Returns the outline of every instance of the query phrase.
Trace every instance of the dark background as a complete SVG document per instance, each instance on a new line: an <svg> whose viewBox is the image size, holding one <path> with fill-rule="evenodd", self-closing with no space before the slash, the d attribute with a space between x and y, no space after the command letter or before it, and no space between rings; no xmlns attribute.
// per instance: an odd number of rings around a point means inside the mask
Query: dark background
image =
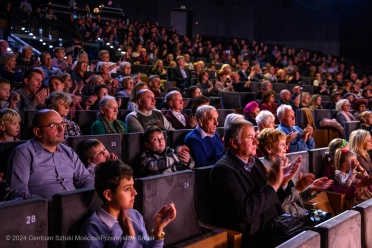
<svg viewBox="0 0 372 248"><path fill-rule="evenodd" d="M237 0L131 0L113 0L113 4L123 7L124 14L130 17L130 22L137 20L141 23L159 21L161 26L170 27L170 16L171 9L176 9L183 5L189 10L193 10L193 34L198 33L230 38L234 37L280 44L285 44L289 47L297 48L302 47L314 50L320 50L335 55L342 55L354 60L368 61L372 55L370 45L372 37L372 4L370 0ZM107 4L107 1L99 0L77 0L79 6L83 7L88 2L91 10L101 4ZM39 0L29 0L33 3ZM67 3L70 1L58 0Z"/></svg>

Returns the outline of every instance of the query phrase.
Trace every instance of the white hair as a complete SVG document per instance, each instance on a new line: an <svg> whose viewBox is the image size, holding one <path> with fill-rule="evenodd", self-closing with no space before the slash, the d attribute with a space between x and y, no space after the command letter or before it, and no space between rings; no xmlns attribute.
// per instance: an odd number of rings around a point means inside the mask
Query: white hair
<svg viewBox="0 0 372 248"><path fill-rule="evenodd" d="M336 104L336 109L337 111L341 111L342 109L342 107L345 103L350 104L348 100L346 99L343 99L339 100Z"/></svg>
<svg viewBox="0 0 372 248"><path fill-rule="evenodd" d="M290 105L282 104L282 105L278 107L277 111L277 115L279 120L283 117L281 116L286 112L284 111L291 110L292 110L292 107Z"/></svg>
<svg viewBox="0 0 372 248"><path fill-rule="evenodd" d="M261 110L258 115L257 115L255 119L257 123L257 125L260 129L260 127L263 123L266 127L270 121L271 120L275 121L275 117L274 116L270 111L266 110Z"/></svg>
<svg viewBox="0 0 372 248"><path fill-rule="evenodd" d="M240 120L244 120L244 116L240 114L232 113L226 116L224 124L224 128L226 129L228 125L232 122Z"/></svg>
<svg viewBox="0 0 372 248"><path fill-rule="evenodd" d="M209 113L213 111L217 111L216 110L213 106L207 105L203 105L199 107L198 107L195 114L195 117L197 121L200 119L204 119L206 117L206 113Z"/></svg>

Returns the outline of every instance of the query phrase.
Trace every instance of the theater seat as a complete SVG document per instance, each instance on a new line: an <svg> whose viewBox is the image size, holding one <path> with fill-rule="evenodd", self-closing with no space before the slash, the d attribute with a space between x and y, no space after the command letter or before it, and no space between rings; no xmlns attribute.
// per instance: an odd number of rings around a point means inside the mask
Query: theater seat
<svg viewBox="0 0 372 248"><path fill-rule="evenodd" d="M221 92L220 97L221 108L225 109L240 108L239 99L239 93L237 92Z"/></svg>
<svg viewBox="0 0 372 248"><path fill-rule="evenodd" d="M335 216L341 213L345 210L345 195L340 193L328 191L326 192L321 192L316 195L316 196L306 203L305 204L305 208L308 209L319 209L325 212L333 213L332 214L332 216Z"/></svg>
<svg viewBox="0 0 372 248"><path fill-rule="evenodd" d="M183 145L184 143L185 136L190 132L193 130L191 129L181 129L177 130L167 131L168 142L167 143L169 147L175 148L180 145Z"/></svg>
<svg viewBox="0 0 372 248"><path fill-rule="evenodd" d="M28 140L22 140L18 141L2 142L0 142L0 172L5 173L4 178L6 178L6 176L8 169L8 160L11 153L14 148L26 142ZM11 173L12 169L10 167L9 169L9 173Z"/></svg>
<svg viewBox="0 0 372 248"><path fill-rule="evenodd" d="M119 134L106 134L104 135L92 135L76 136L68 137L67 143L75 152L77 151L80 144L89 139L97 139L102 142L108 152L116 154L120 159L121 157L121 135Z"/></svg>
<svg viewBox="0 0 372 248"><path fill-rule="evenodd" d="M344 212L337 216L323 223L316 226L317 231L320 233L321 239L321 247L333 247L337 248L346 247L353 247L357 248L361 247L361 217L359 212L352 210Z"/></svg>
<svg viewBox="0 0 372 248"><path fill-rule="evenodd" d="M0 204L0 216L1 224L0 247L5 248L29 248L34 247L47 248L48 244L47 240L48 236L48 201L40 197L31 199L11 201ZM40 240L36 239L40 237Z"/></svg>
<svg viewBox="0 0 372 248"><path fill-rule="evenodd" d="M353 131L359 128L359 122L357 121L347 121L346 123L345 121L344 128L344 134L345 140L349 141L349 137L352 131Z"/></svg>
<svg viewBox="0 0 372 248"><path fill-rule="evenodd" d="M282 244L276 247L277 248L308 248L306 247L313 248L320 248L321 246L319 233L312 231L304 231Z"/></svg>
<svg viewBox="0 0 372 248"><path fill-rule="evenodd" d="M89 135L91 134L90 129L91 131L91 125L96 121L98 112L97 110L78 110L75 112L75 116L76 122L79 126L81 130L83 135Z"/></svg>
<svg viewBox="0 0 372 248"><path fill-rule="evenodd" d="M328 147L323 147L325 148L321 148L308 150L309 156L309 171L314 174L317 178L321 176L322 164L323 158L328 150Z"/></svg>
<svg viewBox="0 0 372 248"><path fill-rule="evenodd" d="M244 109L247 103L248 104L250 102L255 101L256 95L255 91L252 90L252 92L240 92L239 95L239 102L240 108L242 108Z"/></svg>
<svg viewBox="0 0 372 248"><path fill-rule="evenodd" d="M53 223L49 223L53 225L54 235L63 236L65 237L79 235L81 228L84 223L90 216L94 212L95 212L102 203L101 199L98 196L93 188L86 188L73 191L70 191L53 195L52 202L53 210ZM65 241L54 241L54 248L79 247L79 242L75 239L71 240Z"/></svg>
<svg viewBox="0 0 372 248"><path fill-rule="evenodd" d="M304 176L304 174L309 172L309 155L307 151L303 151L301 152L297 152L289 153L285 156L289 159L289 162L294 161L298 156L302 156L302 161L299 169L297 173L292 179L292 180L295 184L300 173L301 172Z"/></svg>
<svg viewBox="0 0 372 248"><path fill-rule="evenodd" d="M184 171L176 172L170 174L166 174L135 179L135 187L138 194L135 203L135 209L139 211L143 216L147 232L150 233L153 225L153 218L155 213L164 205L174 202L177 210L177 218L168 225L164 230L166 234L164 242L166 247L186 247L194 245L190 247L227 247L227 235L225 231L219 230L213 231L203 235L199 225L194 205L195 175L193 171L188 170ZM198 245L198 242L207 240L211 241L206 245ZM216 238L218 242L211 242Z"/></svg>
<svg viewBox="0 0 372 248"><path fill-rule="evenodd" d="M372 234L371 236L372 230L371 220L372 218L372 200L368 200L354 207L355 210L358 211L361 215L361 232L362 236L361 237L362 247L365 248L371 248L372 246Z"/></svg>
<svg viewBox="0 0 372 248"><path fill-rule="evenodd" d="M237 112L233 109L217 109L218 115L218 126L216 127L224 127L224 123L227 115L232 113L236 113Z"/></svg>

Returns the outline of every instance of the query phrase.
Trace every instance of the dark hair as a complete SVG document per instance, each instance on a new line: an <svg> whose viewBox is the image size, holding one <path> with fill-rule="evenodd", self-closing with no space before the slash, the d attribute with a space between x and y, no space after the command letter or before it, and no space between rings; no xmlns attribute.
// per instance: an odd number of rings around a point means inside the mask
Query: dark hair
<svg viewBox="0 0 372 248"><path fill-rule="evenodd" d="M275 95L275 91L269 90L270 91L265 91L262 96L262 98L263 102L267 102L268 98L272 95L276 96Z"/></svg>
<svg viewBox="0 0 372 248"><path fill-rule="evenodd" d="M192 96L195 91L198 87L196 86L191 86L188 88L187 95L189 98L192 98Z"/></svg>
<svg viewBox="0 0 372 248"><path fill-rule="evenodd" d="M191 113L194 114L195 114L198 107L202 104L210 103L210 101L206 96L202 95L200 96L199 96L193 99L193 101L191 107Z"/></svg>
<svg viewBox="0 0 372 248"><path fill-rule="evenodd" d="M5 83L10 85L11 83L5 78L0 78L0 83Z"/></svg>
<svg viewBox="0 0 372 248"><path fill-rule="evenodd" d="M28 80L32 80L31 79L33 75L33 73L37 73L41 75L43 78L43 75L41 71L37 69L29 69L31 70L26 70L26 71L23 76L23 81L26 77Z"/></svg>
<svg viewBox="0 0 372 248"><path fill-rule="evenodd" d="M104 88L108 89L107 85L103 84L98 84L100 85L96 85L93 90L93 94L98 94L99 91L103 88Z"/></svg>
<svg viewBox="0 0 372 248"><path fill-rule="evenodd" d="M150 126L146 128L144 132L143 139L144 137L144 142L148 142L151 140L149 140L152 133L158 132L162 132L162 130L157 126Z"/></svg>
<svg viewBox="0 0 372 248"><path fill-rule="evenodd" d="M125 163L118 159L119 160L110 160L101 163L95 167L95 181L94 186L96 191L98 195L104 203L106 200L103 194L104 190L109 190L113 193L115 193L122 179L131 180L133 172L131 167L125 164Z"/></svg>
<svg viewBox="0 0 372 248"><path fill-rule="evenodd" d="M92 153L91 155L91 149L98 146L98 145L102 144L99 140L95 139L89 139L80 143L77 150L77 153L80 159L86 167L88 164L88 159L91 159L93 155Z"/></svg>
<svg viewBox="0 0 372 248"><path fill-rule="evenodd" d="M50 82L55 79L59 80L61 83L65 84L65 82L64 78L63 78L60 76L51 76L48 81L48 85L50 88Z"/></svg>

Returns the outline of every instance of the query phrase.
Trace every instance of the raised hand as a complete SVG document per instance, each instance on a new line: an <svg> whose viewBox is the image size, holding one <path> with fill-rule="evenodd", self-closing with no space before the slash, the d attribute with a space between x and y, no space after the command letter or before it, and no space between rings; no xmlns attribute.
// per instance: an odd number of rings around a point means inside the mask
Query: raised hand
<svg viewBox="0 0 372 248"><path fill-rule="evenodd" d="M118 156L116 154L112 153L111 153L109 157L109 159L113 159L114 160L118 159Z"/></svg>
<svg viewBox="0 0 372 248"><path fill-rule="evenodd" d="M296 182L295 187L298 192L299 193L303 191L314 182L315 178L315 175L311 173L306 173L303 177L301 172Z"/></svg>
<svg viewBox="0 0 372 248"><path fill-rule="evenodd" d="M133 237L135 237L135 232L133 228L132 221L129 216L126 212L125 208L123 207L122 206L120 213L119 212L118 222L124 234Z"/></svg>
<svg viewBox="0 0 372 248"><path fill-rule="evenodd" d="M271 169L266 170L267 174L267 183L273 187L276 191L281 187L283 180L283 170L282 161L278 159L276 159L272 164L270 168Z"/></svg>
<svg viewBox="0 0 372 248"><path fill-rule="evenodd" d="M174 204L173 202L169 204L169 207L165 205L156 213L153 219L153 232L156 236L160 236L164 228L172 221L176 218L176 209Z"/></svg>
<svg viewBox="0 0 372 248"><path fill-rule="evenodd" d="M286 144L288 145L297 137L298 133L297 131L295 132L293 131L289 133L286 137Z"/></svg>
<svg viewBox="0 0 372 248"><path fill-rule="evenodd" d="M290 163L288 165L288 158L286 158L283 162L283 179L282 186L286 186L288 182L292 179L299 169L302 161L302 156L298 156L297 158Z"/></svg>
<svg viewBox="0 0 372 248"><path fill-rule="evenodd" d="M46 89L43 89L38 92L35 90L34 94L35 94L33 101L35 104L36 105L40 104L44 104L45 100L47 97L48 93Z"/></svg>
<svg viewBox="0 0 372 248"><path fill-rule="evenodd" d="M321 177L323 178L316 179L313 183L313 184L309 186L310 191L324 191L331 187L334 181L330 179L327 178L329 177Z"/></svg>

